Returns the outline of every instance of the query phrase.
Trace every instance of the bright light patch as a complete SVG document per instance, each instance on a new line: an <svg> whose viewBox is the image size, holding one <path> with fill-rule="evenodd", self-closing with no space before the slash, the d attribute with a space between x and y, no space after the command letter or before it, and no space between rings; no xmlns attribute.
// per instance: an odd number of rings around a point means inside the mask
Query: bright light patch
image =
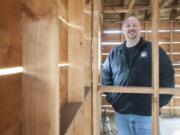
<svg viewBox="0 0 180 135"><path fill-rule="evenodd" d="M102 45L119 45L123 42L102 42Z"/></svg>
<svg viewBox="0 0 180 135"><path fill-rule="evenodd" d="M178 63L174 63L173 66L180 66L180 64Z"/></svg>
<svg viewBox="0 0 180 135"><path fill-rule="evenodd" d="M64 67L70 65L67 63L63 63L65 64L58 64L58 67Z"/></svg>
<svg viewBox="0 0 180 135"><path fill-rule="evenodd" d="M173 30L173 32L180 32L180 30Z"/></svg>
<svg viewBox="0 0 180 135"><path fill-rule="evenodd" d="M20 73L24 72L23 71L23 67L15 67L11 68L4 68L0 69L0 76L7 75L15 74Z"/></svg>
<svg viewBox="0 0 180 135"><path fill-rule="evenodd" d="M123 33L122 30L107 30L103 31L103 34L119 34ZM142 33L150 33L153 31L151 30L141 30ZM160 33L170 32L170 30L159 30ZM173 30L173 32L180 32L180 30Z"/></svg>
<svg viewBox="0 0 180 135"><path fill-rule="evenodd" d="M107 30L102 32L105 34L121 34L123 32L119 30Z"/></svg>

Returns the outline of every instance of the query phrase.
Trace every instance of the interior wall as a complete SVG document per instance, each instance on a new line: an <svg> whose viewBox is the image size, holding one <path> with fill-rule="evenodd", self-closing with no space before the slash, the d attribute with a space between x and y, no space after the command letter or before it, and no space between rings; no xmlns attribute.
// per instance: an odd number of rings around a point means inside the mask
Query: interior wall
<svg viewBox="0 0 180 135"><path fill-rule="evenodd" d="M3 68L22 66L22 46L21 41L22 37L21 28L21 7L20 5L21 1L19 0L7 0L5 1L0 1L0 70ZM21 87L22 75L20 72L19 74L9 75L0 75L0 88L0 119L1 123L0 124L0 135L21 135L22 133L22 101L21 103L22 97L22 89Z"/></svg>

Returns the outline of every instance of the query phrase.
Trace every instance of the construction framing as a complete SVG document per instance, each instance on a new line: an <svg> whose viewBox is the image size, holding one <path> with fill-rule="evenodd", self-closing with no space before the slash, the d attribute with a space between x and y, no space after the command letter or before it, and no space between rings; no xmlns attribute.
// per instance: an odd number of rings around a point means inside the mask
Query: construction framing
<svg viewBox="0 0 180 135"><path fill-rule="evenodd" d="M94 108L94 125L98 125L96 124L99 123L101 114L101 94L105 92L112 92L129 93L133 93L144 94L144 93L148 94L152 94L152 108L153 126L152 124L153 130L153 135L159 135L159 94L180 94L180 89L176 88L164 88L160 89L159 86L159 50L158 41L159 33L158 35L159 25L159 2L156 0L152 0L152 47L152 87L127 87L107 86L97 86L97 82L93 84L94 92L94 98L95 98L93 103L95 107ZM99 58L97 55L97 48L94 48L94 50L92 50L96 52L96 55L94 52L95 63L96 61L95 65L98 65ZM94 126L94 135L95 135L99 134L100 130L99 126ZM93 75L95 75L94 78L95 79L96 78L97 79L99 74L95 74L98 72L95 70ZM127 12L128 14L128 11L120 11L123 12ZM173 48L171 46L171 53ZM112 12L107 10L106 12ZM171 39L172 37L172 32L171 34Z"/></svg>

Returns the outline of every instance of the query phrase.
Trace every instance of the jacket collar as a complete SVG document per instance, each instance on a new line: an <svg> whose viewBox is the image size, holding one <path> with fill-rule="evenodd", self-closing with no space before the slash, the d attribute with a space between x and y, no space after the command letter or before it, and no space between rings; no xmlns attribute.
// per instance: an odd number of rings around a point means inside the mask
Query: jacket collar
<svg viewBox="0 0 180 135"><path fill-rule="evenodd" d="M126 41L125 41L120 45L119 45L118 49L117 47L118 51L123 51L125 48ZM139 48L143 47L145 43L145 40L141 37L139 42L138 43Z"/></svg>

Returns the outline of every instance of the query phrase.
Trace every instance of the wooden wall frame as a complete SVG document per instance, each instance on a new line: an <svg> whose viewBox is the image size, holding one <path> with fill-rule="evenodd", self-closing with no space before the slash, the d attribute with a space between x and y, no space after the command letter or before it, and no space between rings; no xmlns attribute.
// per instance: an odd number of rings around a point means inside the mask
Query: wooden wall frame
<svg viewBox="0 0 180 135"><path fill-rule="evenodd" d="M153 129L153 135L159 135L159 94L180 94L180 89L178 88L159 88L159 52L158 39L159 35L158 31L159 27L159 2L156 0L152 0L152 36L153 34L152 39L152 87L126 87L106 86L99 86L96 95L98 98L96 99L100 99L101 94L105 92L112 92L131 93L136 93L143 94L145 93L154 95L152 97L152 105L153 109L152 111L153 123L152 122ZM94 111L97 116L100 116L101 110L101 108L94 108ZM102 106L100 100L96 100L94 103L96 107ZM100 131L99 127L97 126L95 130L98 131ZM98 87L96 85L98 84L93 84L93 88L94 88ZM98 57L94 57L95 59L98 59ZM95 51L97 53L95 49L92 51ZM100 133L95 132L98 134ZM96 60L97 63L98 60ZM95 125L97 124L95 123L94 123ZM172 47L171 50L172 52ZM97 76L98 78L98 73Z"/></svg>

